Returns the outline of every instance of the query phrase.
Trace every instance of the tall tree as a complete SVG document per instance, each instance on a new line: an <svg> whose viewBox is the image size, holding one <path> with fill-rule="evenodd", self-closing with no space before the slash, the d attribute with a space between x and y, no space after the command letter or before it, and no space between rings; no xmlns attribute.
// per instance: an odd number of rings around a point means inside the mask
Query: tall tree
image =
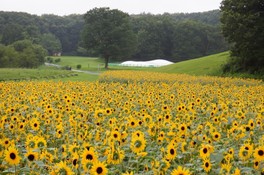
<svg viewBox="0 0 264 175"><path fill-rule="evenodd" d="M129 15L123 12L116 9L112 10L108 8L94 8L86 13L84 16L85 20L85 25L83 33L83 40L85 47L89 50L91 50L96 53L101 55L105 60L105 68L108 68L108 63L110 58L117 60L124 60L131 56L135 49L136 45L136 37L132 30L129 18Z"/></svg>
<svg viewBox="0 0 264 175"><path fill-rule="evenodd" d="M40 44L47 50L49 55L52 55L56 53L61 52L62 48L60 40L54 35L50 33L45 33L47 34L43 34L41 38Z"/></svg>
<svg viewBox="0 0 264 175"><path fill-rule="evenodd" d="M223 0L221 4L222 15L221 19L223 32L224 36L227 38L228 42L232 43L231 54L231 59L226 69L230 71L243 71L254 72L264 70L264 47L263 49L264 41L264 0L252 0L248 1L244 0Z"/></svg>

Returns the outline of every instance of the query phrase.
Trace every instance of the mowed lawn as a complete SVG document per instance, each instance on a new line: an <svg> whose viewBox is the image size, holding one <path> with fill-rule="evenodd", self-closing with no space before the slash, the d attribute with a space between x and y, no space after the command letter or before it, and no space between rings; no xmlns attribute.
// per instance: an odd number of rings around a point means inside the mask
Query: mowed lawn
<svg viewBox="0 0 264 175"><path fill-rule="evenodd" d="M54 63L63 66L69 66L73 69L77 69L77 65L81 65L81 70L98 71L102 71L102 70L104 67L104 60L100 58L94 57L90 57L72 56L63 56L59 57L52 57L54 60L60 58L61 61L57 63Z"/></svg>
<svg viewBox="0 0 264 175"><path fill-rule="evenodd" d="M208 56L190 60L179 62L174 64L153 69L153 71L157 72L172 73L188 74L193 75L214 75L218 76L222 73L221 69L223 64L225 64L229 56L229 52L225 52L221 53Z"/></svg>

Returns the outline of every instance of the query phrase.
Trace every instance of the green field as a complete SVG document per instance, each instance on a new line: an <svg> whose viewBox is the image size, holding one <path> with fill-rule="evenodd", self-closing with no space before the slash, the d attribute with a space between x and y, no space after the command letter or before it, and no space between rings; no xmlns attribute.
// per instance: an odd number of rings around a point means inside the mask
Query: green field
<svg viewBox="0 0 264 175"><path fill-rule="evenodd" d="M0 81L13 81L34 80L45 80L64 81L79 81L84 80L93 81L97 79L99 75L91 75L83 73L78 73L70 71L57 69L57 68L43 66L43 67L36 69L30 69L10 68L1 68L0 71Z"/></svg>
<svg viewBox="0 0 264 175"><path fill-rule="evenodd" d="M153 71L159 72L174 73L181 73L193 75L210 75L219 76L222 74L221 70L221 66L226 62L229 56L229 52L225 52L221 53L208 56L190 60L180 62L170 65L157 68Z"/></svg>
<svg viewBox="0 0 264 175"><path fill-rule="evenodd" d="M96 71L102 71L102 70L104 67L104 60L99 58L94 57L90 57L72 56L63 56L59 57L53 57L52 56L53 60L60 58L61 61L57 63L53 63L63 66L69 66L73 69L77 69L77 65L81 65L81 70Z"/></svg>
<svg viewBox="0 0 264 175"><path fill-rule="evenodd" d="M235 77L248 78L258 78L263 79L263 76L258 76L247 74L223 74L221 70L222 65L225 64L229 57L229 52L224 52L212 55L195 59L180 62L170 65L156 68L152 67L147 68L145 67L130 67L120 66L109 64L109 70L104 70L104 60L99 58L85 57L73 56L69 56L53 57L53 60L60 58L61 62L55 63L61 66L69 66L73 69L77 69L76 67L79 63L81 66L81 70L94 72L100 74L101 72L115 70L131 70L148 71L168 73L188 74L193 75L200 75L223 76ZM43 66L37 69L0 69L0 81L19 80L43 80L66 81L96 81L100 75L95 75L87 73L82 73L70 71L63 70L53 67L47 66Z"/></svg>

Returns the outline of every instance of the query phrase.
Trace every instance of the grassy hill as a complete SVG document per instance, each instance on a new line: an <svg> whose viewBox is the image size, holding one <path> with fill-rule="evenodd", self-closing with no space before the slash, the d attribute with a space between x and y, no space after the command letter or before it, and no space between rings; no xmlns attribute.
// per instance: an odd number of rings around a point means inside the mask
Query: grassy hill
<svg viewBox="0 0 264 175"><path fill-rule="evenodd" d="M150 70L153 71L157 72L176 73L181 73L195 75L221 75L221 67L227 60L229 56L229 52L225 52L217 54L190 60L180 62L170 65L157 68Z"/></svg>
<svg viewBox="0 0 264 175"><path fill-rule="evenodd" d="M170 65L156 68L152 67L147 68L145 67L128 67L113 65L115 66L109 66L109 70L104 69L103 59L86 57L70 56L65 56L59 57L61 61L54 64L58 64L62 66L71 66L74 70L78 64L82 65L81 70L86 70L96 72L101 72L115 70L129 70L148 71L168 73L174 73L196 75L202 75L225 76L234 77L249 78L253 78L264 79L264 76L259 76L248 74L223 74L221 70L222 65L226 62L229 57L229 52L223 52L221 53L212 55L195 59L180 62ZM0 69L0 81L19 80L43 80L66 81L96 81L99 76L85 73L68 71L58 69L44 66L38 69ZM52 58L56 60L56 57Z"/></svg>

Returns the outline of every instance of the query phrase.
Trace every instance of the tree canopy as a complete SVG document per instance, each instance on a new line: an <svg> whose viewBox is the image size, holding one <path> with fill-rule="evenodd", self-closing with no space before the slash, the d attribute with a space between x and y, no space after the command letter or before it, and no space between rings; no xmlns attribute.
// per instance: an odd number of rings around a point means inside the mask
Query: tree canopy
<svg viewBox="0 0 264 175"><path fill-rule="evenodd" d="M12 44L7 46L1 45L0 46L0 67L14 67L31 68L35 68L43 64L44 62L45 56L47 55L46 51L41 45L33 44L32 41L28 40L19 40L21 41L17 41Z"/></svg>
<svg viewBox="0 0 264 175"><path fill-rule="evenodd" d="M228 71L236 71L234 72L243 71L249 72L251 73L263 71L264 73L264 48L263 50L264 42L264 2L259 0L252 0L248 1L242 0L223 0L221 4L222 15L221 19L222 23L223 34L232 45L231 52L232 57L229 63L224 67Z"/></svg>
<svg viewBox="0 0 264 175"><path fill-rule="evenodd" d="M105 59L105 68L108 68L108 62L110 58L115 60L126 59L130 57L135 50L136 42L136 37L132 30L131 25L129 19L129 15L123 12L116 9L112 10L108 8L94 8L86 13L84 17L86 24L84 29L83 36L84 44L87 49L100 55Z"/></svg>
<svg viewBox="0 0 264 175"><path fill-rule="evenodd" d="M178 13L172 14L166 13L158 15L148 14L129 15L120 11L120 18L118 12L114 18L114 12L111 19L103 20L107 24L99 31L107 33L112 35L111 40L117 42L114 35L118 36L125 31L125 26L129 29L131 40L118 40L122 46L122 52L128 54L111 58L111 62L116 61L122 61L128 59L139 60L164 59L175 62L221 52L228 50L228 45L225 41L221 32L220 21L220 10L212 10L212 11L197 13ZM89 23L85 21L85 15L76 15L60 16L47 14L41 16L31 15L26 13L16 12L6 12L0 11L0 44L7 46L12 44L20 40L29 40L34 44L43 45L41 46L48 50L49 55L61 51L63 55L103 56L98 50L94 48L87 51L83 41L86 40L82 34L83 28L87 33L88 28L96 28L99 21ZM114 26L112 22L108 23L106 21L112 21L121 19L126 25ZM109 31L108 27L116 27L115 30ZM128 50L130 44L132 44L134 49ZM129 43L123 44L128 41L132 43ZM133 44L136 39L136 45ZM110 47L114 48L115 44ZM107 11L113 11L109 9ZM128 55L131 55L130 59Z"/></svg>

